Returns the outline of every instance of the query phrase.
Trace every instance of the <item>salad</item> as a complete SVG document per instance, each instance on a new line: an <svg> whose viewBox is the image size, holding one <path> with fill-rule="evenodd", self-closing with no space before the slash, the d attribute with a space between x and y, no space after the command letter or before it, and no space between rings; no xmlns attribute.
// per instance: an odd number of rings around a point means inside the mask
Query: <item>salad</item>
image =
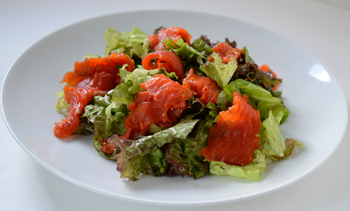
<svg viewBox="0 0 350 211"><path fill-rule="evenodd" d="M303 148L303 143L296 139L283 137L279 126L288 120L289 111L282 101L282 92L276 89L282 81L267 65L258 66L250 56L246 47L238 48L236 42L226 38L224 42L211 43L207 36L203 35L193 41L187 30L180 27L158 28L149 36L136 27L130 32L121 32L109 27L104 34L106 45L103 55L88 55L81 61L74 62L74 70L65 74L61 83L66 83L62 92L57 92L58 101L54 108L65 116L61 121L56 123L53 131L56 137L63 139L73 134L88 135L93 134L93 144L98 154L109 160L115 160L120 176L136 182L140 175L169 176L179 175L199 178L208 174L227 175L257 181L268 163L288 158L296 146Z"/></svg>

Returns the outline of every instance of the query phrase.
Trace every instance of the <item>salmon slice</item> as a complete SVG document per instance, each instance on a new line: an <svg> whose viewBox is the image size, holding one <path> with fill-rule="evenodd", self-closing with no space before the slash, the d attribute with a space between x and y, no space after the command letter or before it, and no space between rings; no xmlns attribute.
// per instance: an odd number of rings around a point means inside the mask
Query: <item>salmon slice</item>
<svg viewBox="0 0 350 211"><path fill-rule="evenodd" d="M107 94L105 93L112 89L122 81L119 75L119 68L125 64L129 65L125 68L131 72L135 69L134 61L122 52L118 53L114 53L102 58L87 58L82 62L75 62L74 71L66 72L61 83L65 82L68 84L64 87L65 99L69 105L67 117L61 120L61 122L55 123L54 133L57 138L65 138L72 134L78 127L80 120L80 116L84 111L85 106L90 103L94 96Z"/></svg>
<svg viewBox="0 0 350 211"><path fill-rule="evenodd" d="M259 143L260 141L260 128L261 124L259 111L253 108L249 103L248 95L244 95L241 97L237 91L233 95L233 106L229 108L229 110L221 112L216 124L210 129L210 133L208 139L208 145L200 150L199 154L204 156L207 161L221 161L227 164L241 166L249 164L252 160L254 151L260 147Z"/></svg>
<svg viewBox="0 0 350 211"><path fill-rule="evenodd" d="M67 117L61 120L61 122L55 123L54 132L55 136L59 138L65 138L72 134L78 127L80 120L80 116L84 111L85 106L92 100L94 96L106 94L109 90L113 89L116 85L115 76L109 73L94 73L93 77L87 78L79 82L75 87L71 87L67 85L64 87L65 99L69 105L67 109L68 109L68 113Z"/></svg>
<svg viewBox="0 0 350 211"><path fill-rule="evenodd" d="M237 59L240 58L242 54L242 50L237 48L234 48L229 45L226 43L221 42L216 44L213 49L213 52L217 53L222 59L222 63L228 63L231 57L234 56L236 60ZM209 61L213 61L214 60L211 54L208 58Z"/></svg>
<svg viewBox="0 0 350 211"><path fill-rule="evenodd" d="M132 103L127 107L131 111L124 123L127 130L126 133L119 139L136 139L138 135L145 135L148 128L151 123L154 123L161 127L168 127L176 123L178 117L187 106L187 100L192 96L189 90L189 85L186 83L182 85L161 74L159 74L142 84L140 84L141 88L145 89L146 91L138 93L135 98L133 103Z"/></svg>
<svg viewBox="0 0 350 211"><path fill-rule="evenodd" d="M74 67L74 71L67 72L64 76L62 82L66 82L69 86L74 86L83 80L90 77L99 72L103 72L112 74L115 78L117 84L120 84L121 80L120 76L118 75L119 71L119 68L125 64L129 65L125 68L130 72L131 72L135 69L135 65L133 60L123 53L121 52L119 53L112 53L106 57L98 58L87 58L81 62L75 62Z"/></svg>
<svg viewBox="0 0 350 211"><path fill-rule="evenodd" d="M166 39L171 39L175 41L175 43L178 39L182 38L188 45L191 45L191 41L192 37L186 30L180 27L171 27L167 28L163 28L159 30L157 34L153 34L147 37L150 41L150 47L155 51L159 51L163 50L164 44L161 42Z"/></svg>
<svg viewBox="0 0 350 211"><path fill-rule="evenodd" d="M145 56L142 61L142 65L145 69L149 70L159 68L157 69L165 68L168 73L175 72L175 74L180 78L178 79L183 79L185 75L184 73L184 69L183 64L181 60L178 55L173 52L163 50L165 51L159 51L151 53Z"/></svg>
<svg viewBox="0 0 350 211"><path fill-rule="evenodd" d="M215 81L210 78L201 76L194 74L194 71L191 67L191 69L188 76L183 81L189 83L190 87L196 94L196 96L200 97L200 99L206 106L209 102L213 103L216 103L218 96L222 90Z"/></svg>

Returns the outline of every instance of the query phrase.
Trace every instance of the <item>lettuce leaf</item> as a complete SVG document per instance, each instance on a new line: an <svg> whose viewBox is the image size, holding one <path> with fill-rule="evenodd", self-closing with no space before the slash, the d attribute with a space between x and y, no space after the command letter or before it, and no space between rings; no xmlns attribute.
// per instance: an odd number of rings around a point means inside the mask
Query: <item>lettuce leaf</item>
<svg viewBox="0 0 350 211"><path fill-rule="evenodd" d="M254 61L249 55L248 49L247 49L245 45L242 50L242 54L244 55L245 62L248 63L254 63Z"/></svg>
<svg viewBox="0 0 350 211"><path fill-rule="evenodd" d="M241 78L239 79L244 79L267 90L275 97L281 97L282 92L280 91L274 91L273 89L278 83L282 82L282 79L276 78L273 76L271 72L265 72L260 70L257 64L253 63L244 63L239 65L232 78L236 79ZM250 59L246 58L244 58L248 60Z"/></svg>
<svg viewBox="0 0 350 211"><path fill-rule="evenodd" d="M111 160L115 160L115 152L107 154L100 150L102 146L100 141L110 137L115 134L119 135L123 135L126 131L124 124L125 119L129 113L125 105L121 106L116 110L114 114L114 119L107 116L105 111L106 109L105 105L105 101L102 101L103 97L97 96L99 97L95 97L95 105L91 104L86 106L83 116L87 118L88 122L92 123L94 131L93 143L96 150L100 155L106 158Z"/></svg>
<svg viewBox="0 0 350 211"><path fill-rule="evenodd" d="M128 105L133 102L136 95L141 89L140 84L152 78L153 75L160 72L157 69L148 71L148 70L138 68L131 72L127 71L126 68L127 64L120 68L120 75L122 79L122 82L106 95L110 98L110 105L106 109L106 115L111 119L118 118L114 116L115 111L122 105Z"/></svg>
<svg viewBox="0 0 350 211"><path fill-rule="evenodd" d="M201 39L196 39L192 44L192 48L193 48L197 51L201 53L203 55L207 57L213 52L212 48L203 40Z"/></svg>
<svg viewBox="0 0 350 211"><path fill-rule="evenodd" d="M269 112L269 117L262 122L260 133L261 137L260 144L261 145L260 150L266 155L275 160L285 159L289 157L292 153L294 149L294 146L299 146L303 149L303 144L299 140L289 139L285 140L282 135L279 125L281 120L282 120L283 112L279 112L274 115L272 111Z"/></svg>
<svg viewBox="0 0 350 211"><path fill-rule="evenodd" d="M58 95L57 104L55 105L55 109L60 113L65 115L63 116L67 116L68 114L67 107L70 105L66 102L65 97L65 96L64 92L56 92L57 97Z"/></svg>
<svg viewBox="0 0 350 211"><path fill-rule="evenodd" d="M262 121L268 118L270 110L275 114L279 113L279 117L281 118L280 124L283 124L287 119L290 113L288 109L284 107L283 103L280 98L273 97L270 92L250 82L246 81L242 79L236 79L233 83L240 89L241 93L249 94L249 98L253 106L255 106L260 112L260 116L262 120Z"/></svg>
<svg viewBox="0 0 350 211"><path fill-rule="evenodd" d="M233 97L233 93L235 92L239 92L240 95L241 93L237 85L232 82L225 86L224 86L223 90L220 93L217 99L217 102L216 102L218 106L221 110L226 110L230 107L232 106Z"/></svg>
<svg viewBox="0 0 350 211"><path fill-rule="evenodd" d="M136 68L132 73L126 70L127 65L123 65L123 67L119 69L121 78L122 78L122 82L118 85L111 91L106 96L110 98L110 105L106 109L106 115L110 118L115 118L114 116L115 110L119 108L122 104L127 106L132 103L137 93L142 90L140 84L145 82L150 79L157 74L163 74L173 79L178 79L174 72L168 73L164 70L155 69L151 70L147 70L142 68Z"/></svg>
<svg viewBox="0 0 350 211"><path fill-rule="evenodd" d="M165 155L162 149L157 148L152 152L150 154L143 156L140 162L141 170L141 171L143 174L144 175L149 175L152 171L154 176L160 176L165 175L165 174L168 170L170 166L170 165L165 157Z"/></svg>
<svg viewBox="0 0 350 211"><path fill-rule="evenodd" d="M93 133L94 133L94 127L92 123L88 121L86 117L82 117L80 118L80 122L78 126L78 128L71 134L88 135L89 135Z"/></svg>
<svg viewBox="0 0 350 211"><path fill-rule="evenodd" d="M192 47L187 44L181 37L180 39L179 39L175 42L174 40L170 39L166 39L162 41L162 43L179 56L183 63L184 62L186 64L193 62L198 62L196 63L201 64L204 62L201 60L206 58L198 51ZM205 46L200 46L203 47L203 51ZM207 48L204 50L208 50Z"/></svg>
<svg viewBox="0 0 350 211"><path fill-rule="evenodd" d="M209 135L209 129L212 125L216 118L218 114L215 104L209 104L206 106L202 103L195 101L193 105L187 110L191 110L192 113L183 118L201 117L205 114L205 118L199 121L199 122L186 139L176 139L171 143L167 144L165 147L166 151L165 155L168 162L172 165L170 170L167 176L178 175L187 176L196 178L200 178L209 173L209 164L202 155L198 155L201 148L207 146L207 139Z"/></svg>
<svg viewBox="0 0 350 211"><path fill-rule="evenodd" d="M190 119L188 120L182 120L177 124L167 129L161 131L152 135L143 137L137 140L116 140L115 145L120 149L120 153L116 155L117 163L117 169L121 174L121 178L127 178L130 180L134 181L138 180L139 173L143 172L141 162L143 157L153 152L157 148L161 147L168 143L170 143L175 139L185 139L192 130L199 120L194 120Z"/></svg>
<svg viewBox="0 0 350 211"><path fill-rule="evenodd" d="M138 56L141 60L144 56L148 54L149 48L149 42L147 42L147 35L139 29L138 28L133 26L133 30L130 32L120 32L115 29L110 27L105 31L104 36L107 43L105 47L105 50L104 55L108 55L111 52L123 52L128 55L128 56L133 57L134 54Z"/></svg>
<svg viewBox="0 0 350 211"><path fill-rule="evenodd" d="M269 117L262 122L260 131L261 139L260 143L262 152L266 155L271 156L273 156L284 157L284 153L286 148L285 141L282 135L281 131L279 127L279 121L272 113L272 111L269 112Z"/></svg>
<svg viewBox="0 0 350 211"><path fill-rule="evenodd" d="M304 148L304 146L302 142L296 139L291 138L287 138L285 142L286 148L286 149L284 153L284 157L276 157L276 156L272 158L275 160L287 159L293 152L295 147L298 146L302 149Z"/></svg>
<svg viewBox="0 0 350 211"><path fill-rule="evenodd" d="M213 53L213 56L214 62L208 62L203 65L202 65L198 68L201 70L209 77L213 80L217 82L218 85L222 88L226 86L229 82L238 66L236 61L233 56L228 63L229 64L223 64L221 59L217 53Z"/></svg>
<svg viewBox="0 0 350 211"><path fill-rule="evenodd" d="M240 178L249 179L249 180L258 181L260 176L264 171L266 167L265 160L265 155L259 150L255 150L254 152L253 161L249 164L244 166L240 166L230 165L220 161L211 161L210 164L210 173L217 175L223 176L227 175L228 176L232 176Z"/></svg>

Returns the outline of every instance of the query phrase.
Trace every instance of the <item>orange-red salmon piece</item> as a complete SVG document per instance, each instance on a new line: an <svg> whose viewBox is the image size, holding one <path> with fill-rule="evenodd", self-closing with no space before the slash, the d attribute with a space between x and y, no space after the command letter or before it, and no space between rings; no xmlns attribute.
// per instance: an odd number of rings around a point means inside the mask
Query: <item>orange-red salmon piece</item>
<svg viewBox="0 0 350 211"><path fill-rule="evenodd" d="M148 128L151 123L154 123L161 127L168 127L174 124L179 116L187 106L186 100L192 96L189 90L189 86L186 82L183 86L160 73L139 86L147 90L146 91L138 93L135 98L133 103L127 107L131 111L124 123L127 130L126 133L119 139L135 139L139 135L145 135Z"/></svg>
<svg viewBox="0 0 350 211"><path fill-rule="evenodd" d="M237 91L233 95L233 106L229 108L229 110L221 112L216 124L210 129L210 133L208 139L208 145L200 150L199 154L204 156L207 161L222 161L227 164L241 166L249 164L252 160L254 151L260 147L259 143L260 141L260 128L261 124L259 111L253 108L247 101L249 101L248 96L244 94L242 98Z"/></svg>
<svg viewBox="0 0 350 211"><path fill-rule="evenodd" d="M111 73L109 74L113 74L118 85L121 79L119 75L119 68L125 64L129 65L125 68L130 72L131 72L135 69L135 65L133 60L123 53L121 52L119 53L112 53L106 57L100 58L87 58L81 62L75 62L74 67L74 71L68 72L64 75L62 82L66 82L69 86L74 86L83 80L94 75L95 73L100 72Z"/></svg>
<svg viewBox="0 0 350 211"><path fill-rule="evenodd" d="M65 99L69 105L67 109L68 109L68 113L67 117L61 120L61 122L55 123L54 132L55 136L59 138L65 138L72 134L78 127L80 120L80 116L84 111L85 106L92 100L94 96L107 94L105 93L112 89L116 86L115 76L111 74L102 72L103 73L95 73L92 77L84 79L78 83L75 87L71 87L67 85L64 87Z"/></svg>
<svg viewBox="0 0 350 211"><path fill-rule="evenodd" d="M123 64L128 64L126 69L131 72L135 69L134 61L122 52L118 53L114 53L102 58L87 58L82 62L75 62L74 71L67 72L64 76L61 82L65 82L68 84L64 87L65 99L69 105L67 117L61 120L61 122L55 123L54 134L59 138L65 138L72 134L78 127L80 120L80 116L84 111L85 106L92 100L94 96L103 95L108 91L114 88L118 84L120 83L119 69Z"/></svg>
<svg viewBox="0 0 350 211"><path fill-rule="evenodd" d="M168 73L175 72L175 74L180 78L178 79L183 79L185 75L184 74L184 70L182 62L178 55L173 52L163 50L165 51L159 51L151 53L145 56L142 61L142 65L145 69L149 70L158 68L159 69L160 69L164 67ZM154 62L152 62L155 58L154 64L151 64Z"/></svg>
<svg viewBox="0 0 350 211"><path fill-rule="evenodd" d="M163 50L164 44L161 42L166 39L171 39L175 41L175 43L178 39L182 38L188 45L191 45L191 41L192 37L186 30L180 27L171 27L167 28L161 28L157 34L153 34L147 37L150 41L150 48L151 46L152 50L157 51Z"/></svg>
<svg viewBox="0 0 350 211"><path fill-rule="evenodd" d="M203 103L207 105L209 102L214 103L216 103L218 96L222 90L215 81L214 81L210 78L201 76L194 74L194 70L192 69L191 69L188 76L182 81L189 83L191 90L193 90Z"/></svg>
<svg viewBox="0 0 350 211"><path fill-rule="evenodd" d="M217 53L222 59L222 63L228 63L231 57L234 56L236 60L237 59L240 58L242 54L242 50L237 48L234 48L229 45L226 43L219 43L215 45L213 49L213 52ZM209 61L213 61L214 60L211 54L208 58Z"/></svg>

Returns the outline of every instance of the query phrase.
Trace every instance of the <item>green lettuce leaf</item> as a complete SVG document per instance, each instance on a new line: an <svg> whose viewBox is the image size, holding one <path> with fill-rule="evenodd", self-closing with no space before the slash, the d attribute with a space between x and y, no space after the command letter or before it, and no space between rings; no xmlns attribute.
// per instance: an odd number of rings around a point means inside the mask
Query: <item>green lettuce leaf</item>
<svg viewBox="0 0 350 211"><path fill-rule="evenodd" d="M165 146L166 152L166 158L168 162L172 165L170 170L167 176L178 175L185 175L190 177L199 178L209 173L209 164L202 155L198 155L201 148L207 146L207 139L209 135L209 128L211 127L217 116L219 114L214 104L209 104L206 106L202 103L195 101L190 108L185 110L190 113L183 118L202 118L189 135L186 139L176 139L171 143L170 143Z"/></svg>
<svg viewBox="0 0 350 211"><path fill-rule="evenodd" d="M259 150L255 150L254 152L253 161L249 164L244 166L240 166L230 165L220 161L211 161L210 164L210 173L217 175L223 176L227 175L228 176L233 176L239 178L250 179L248 180L258 181L260 176L264 171L266 167L265 160L265 155Z"/></svg>
<svg viewBox="0 0 350 211"><path fill-rule="evenodd" d="M94 127L92 123L88 121L86 117L81 117L80 120L78 127L72 134L86 135L90 135L90 134L94 133Z"/></svg>
<svg viewBox="0 0 350 211"><path fill-rule="evenodd" d="M102 58L102 56L101 55L97 55L89 54L83 57L83 59L97 58Z"/></svg>
<svg viewBox="0 0 350 211"><path fill-rule="evenodd" d="M64 92L56 92L57 97L58 95L57 104L55 105L55 109L60 113L65 115L63 116L67 116L68 113L67 108L70 105L66 102L65 98L65 96Z"/></svg>
<svg viewBox="0 0 350 211"><path fill-rule="evenodd" d="M282 92L280 91L274 91L273 89L278 83L282 82L282 79L276 78L269 71L265 73L265 72L260 70L257 64L253 63L244 63L239 65L232 78L234 79L238 79L238 78L247 80L252 83L261 87L270 92L274 97L279 97L280 99Z"/></svg>
<svg viewBox="0 0 350 211"><path fill-rule="evenodd" d="M245 45L242 50L242 54L244 55L245 62L248 63L254 63L254 61L249 55L248 49L247 49Z"/></svg>
<svg viewBox="0 0 350 211"><path fill-rule="evenodd" d="M272 113L272 111L269 112L269 117L262 122L260 131L261 139L260 143L262 152L266 155L271 156L273 156L284 157L284 153L286 149L285 141L282 135L279 125L279 121Z"/></svg>
<svg viewBox="0 0 350 211"><path fill-rule="evenodd" d="M203 65L202 65L198 68L201 70L209 77L213 80L217 82L218 85L222 88L226 86L229 82L238 66L236 61L233 56L228 63L229 64L223 64L221 59L217 53L213 53L213 56L214 62L208 62Z"/></svg>
<svg viewBox="0 0 350 211"><path fill-rule="evenodd" d="M110 27L105 31L104 36L107 43L105 47L105 50L104 55L108 55L111 52L123 52L128 55L128 56L133 57L134 54L138 56L141 60L144 56L148 54L149 48L149 42L147 42L147 35L139 29L138 28L133 26L133 30L130 32L120 32Z"/></svg>
<svg viewBox="0 0 350 211"><path fill-rule="evenodd" d="M162 41L162 43L179 56L183 63L187 64L195 61L199 64L203 64L202 59L206 58L200 52L190 46L181 38L182 39L178 39L175 43L175 41L171 39L166 39Z"/></svg>
<svg viewBox="0 0 350 211"><path fill-rule="evenodd" d="M119 108L122 104L127 106L132 103L137 93L142 90L140 84L145 82L150 79L157 74L163 74L173 79L178 79L174 72L168 73L164 70L155 69L151 70L147 70L142 68L136 68L132 73L126 70L127 65L123 65L123 67L119 69L121 78L122 78L122 82L106 95L110 98L110 105L106 109L106 115L111 118L119 118L114 116L115 110Z"/></svg>
<svg viewBox="0 0 350 211"><path fill-rule="evenodd" d="M217 102L216 102L218 106L221 110L226 110L230 107L232 106L233 97L233 93L235 92L239 92L241 95L241 93L237 85L232 82L227 85L223 87L223 89L220 93L217 99Z"/></svg>
<svg viewBox="0 0 350 211"><path fill-rule="evenodd" d="M165 175L165 174L168 170L170 166L170 165L165 157L165 155L162 149L157 148L149 154L142 157L141 162L140 160L141 171L143 174L144 175L148 175L152 172L154 176L160 176Z"/></svg>
<svg viewBox="0 0 350 211"><path fill-rule="evenodd" d="M138 68L131 72L127 71L126 68L127 64L120 68L120 75L122 79L122 82L106 95L110 98L110 105L106 109L106 115L111 119L118 118L114 116L115 111L122 105L128 105L133 102L136 95L141 89L140 84L152 78L153 75L160 72L157 69L148 71L148 70Z"/></svg>
<svg viewBox="0 0 350 211"><path fill-rule="evenodd" d="M260 133L261 136L260 143L261 146L260 149L264 154L268 156L274 160L286 159L291 155L294 149L294 146L299 146L303 149L303 144L299 140L289 139L285 140L282 134L279 126L282 119L283 114L282 110L274 115L272 111L269 112L269 117L262 122Z"/></svg>
<svg viewBox="0 0 350 211"><path fill-rule="evenodd" d="M108 138L115 134L119 135L123 135L126 131L124 124L125 119L129 113L125 105L119 107L116 111L113 119L108 117L105 111L106 107L102 105L95 104L95 105L90 104L85 107L85 111L83 116L87 118L88 122L93 123L94 132L93 143L96 150L100 155L106 158L111 160L115 160L115 152L107 154L101 151L102 146L100 141Z"/></svg>
<svg viewBox="0 0 350 211"><path fill-rule="evenodd" d="M266 90L261 87L249 82L242 79L236 79L233 83L240 89L241 93L249 94L249 98L253 106L255 106L260 112L260 116L262 120L262 121L268 118L270 110L275 114L279 113L279 117L281 118L280 124L283 124L287 119L290 113L288 109L287 108L283 106L283 103L280 98L273 97L270 92Z"/></svg>
<svg viewBox="0 0 350 211"><path fill-rule="evenodd" d="M207 57L214 51L212 49L204 40L200 39L196 39L192 44L191 46L197 51L201 53L203 55Z"/></svg>
<svg viewBox="0 0 350 211"><path fill-rule="evenodd" d="M188 120L182 120L177 124L167 129L161 131L152 135L143 137L137 140L116 140L115 145L120 149L120 153L116 155L117 161L117 169L121 174L121 178L127 178L130 180L135 181L139 179L137 178L142 171L141 161L143 157L153 152L157 148L161 147L168 143L170 143L175 139L185 139L192 130L199 120L194 120L190 119Z"/></svg>
<svg viewBox="0 0 350 211"><path fill-rule="evenodd" d="M276 156L272 158L275 160L287 159L293 152L295 147L298 146L302 149L304 148L304 146L302 142L296 139L288 138L287 138L285 142L286 148L286 149L284 153L284 157L278 157Z"/></svg>

